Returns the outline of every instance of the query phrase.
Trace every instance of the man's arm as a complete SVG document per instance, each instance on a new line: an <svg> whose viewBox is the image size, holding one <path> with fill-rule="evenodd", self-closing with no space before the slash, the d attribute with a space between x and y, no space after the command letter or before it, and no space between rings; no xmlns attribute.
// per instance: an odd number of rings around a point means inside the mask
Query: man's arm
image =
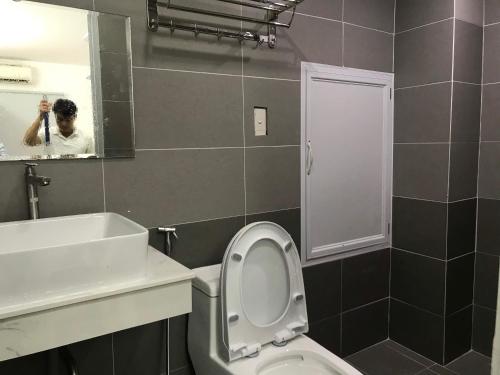
<svg viewBox="0 0 500 375"><path fill-rule="evenodd" d="M37 135L42 125L42 122L44 118L44 114L50 112L51 108L51 103L47 102L46 100L42 100L39 105L39 114L32 124L25 133L23 140L24 144L28 146L36 146L41 144L42 142L41 138Z"/></svg>

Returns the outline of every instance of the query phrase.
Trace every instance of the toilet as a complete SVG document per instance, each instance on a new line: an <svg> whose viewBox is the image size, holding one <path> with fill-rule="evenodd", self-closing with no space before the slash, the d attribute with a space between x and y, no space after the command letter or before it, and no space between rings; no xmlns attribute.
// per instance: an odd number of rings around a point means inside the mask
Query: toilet
<svg viewBox="0 0 500 375"><path fill-rule="evenodd" d="M296 247L290 235L279 225L269 222L257 222L242 228L233 238L227 248L222 264L195 269L196 278L193 282L193 308L188 325L188 347L196 375L362 375L356 369L305 335L308 331L306 300L301 265Z"/></svg>

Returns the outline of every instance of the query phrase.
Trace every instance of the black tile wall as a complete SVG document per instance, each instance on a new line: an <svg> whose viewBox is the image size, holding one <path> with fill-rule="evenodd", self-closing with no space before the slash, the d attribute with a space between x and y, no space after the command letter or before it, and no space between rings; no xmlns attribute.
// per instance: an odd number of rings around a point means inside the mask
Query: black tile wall
<svg viewBox="0 0 500 375"><path fill-rule="evenodd" d="M486 355L491 357L492 353L492 347L496 321L496 311L476 305L474 305L473 331L472 340L472 349Z"/></svg>
<svg viewBox="0 0 500 375"><path fill-rule="evenodd" d="M468 306L472 305L473 301L474 277L474 268L475 254L473 253L451 260L447 262L446 283L446 312L447 316L451 315Z"/></svg>
<svg viewBox="0 0 500 375"><path fill-rule="evenodd" d="M277 49L255 48L255 44L226 40L219 43L213 37L161 30L156 34L148 32L145 26L143 2L134 0L115 1L111 0L52 0L48 2L102 11L130 16L134 88L135 133L138 150L136 159L95 161L42 162L38 171L53 178L51 186L40 190L42 215L49 216L114 210L150 228L152 244L163 248L163 238L156 233L155 227L176 224L180 238L175 244L172 256L192 268L219 262L229 239L243 224L259 220L274 220L291 232L296 243L300 244L299 177L299 82L301 61L345 65L388 71L392 71L394 0L363 1L346 2L346 24L342 24L342 0L309 0L301 6L291 30L280 32ZM162 331L159 323L108 336L70 347L87 369L99 368L107 375L109 361L115 359L115 374L148 373L156 372L162 349L160 342ZM341 354L339 328L342 311L341 288L341 261L305 268L312 335L316 331L319 342ZM0 222L27 218L22 163L1 163ZM355 257L345 264L352 272L363 275L362 282L374 286L369 290L352 287L361 294L345 300L348 306L367 303L377 298L387 298L388 258L386 250L373 268L365 272L355 269ZM186 316L170 321L170 374L192 374L185 341ZM46 373L48 353L1 363L0 374ZM268 105L270 125L268 137L260 139L253 138L249 110L258 105ZM103 45L103 52L115 52L123 47L123 39L117 31L122 26L110 22ZM362 345L350 340L352 347L373 344L388 335L370 333L368 337L358 337ZM126 100L125 90L114 91L121 83L117 78L108 98ZM364 53L355 45L361 41L370 44ZM120 76L110 63L109 75ZM333 280L325 289L324 278ZM359 266L364 267L368 261L360 259ZM343 26L350 30L343 39ZM108 111L109 117L121 111ZM325 292L327 300L316 295ZM378 30L359 29L358 25ZM311 282L320 285L311 290ZM321 274L324 280L313 280Z"/></svg>
<svg viewBox="0 0 500 375"><path fill-rule="evenodd" d="M453 17L454 9L454 0L443 0L438 2L431 0L399 0L396 4L396 32L399 32L413 28L429 24L430 23Z"/></svg>
<svg viewBox="0 0 500 375"><path fill-rule="evenodd" d="M449 183L448 189L449 189L448 197L449 201L457 201L459 200L473 198L477 196L478 157L479 153L479 144L475 142L469 142L465 143L451 143L450 160Z"/></svg>
<svg viewBox="0 0 500 375"><path fill-rule="evenodd" d="M113 354L112 345L113 335L107 335L69 345L68 349L78 366L78 370L80 374L85 375L101 374L104 375L113 375ZM123 372L116 372L116 374L126 374ZM122 359L118 355L117 358ZM61 360L61 365L64 363Z"/></svg>
<svg viewBox="0 0 500 375"><path fill-rule="evenodd" d="M311 323L319 321L323 319L337 315L341 313L341 261L319 264L313 267L307 267L303 269L303 273L308 309L308 318ZM323 287L326 285L330 286L327 288Z"/></svg>
<svg viewBox="0 0 500 375"><path fill-rule="evenodd" d="M309 329L308 336L330 351L338 355L342 355L341 348L341 315L335 315L335 316L327 318L314 323L310 324Z"/></svg>
<svg viewBox="0 0 500 375"><path fill-rule="evenodd" d="M347 356L376 343L386 339L388 334L388 315L389 299L387 299L346 312L342 314L342 355Z"/></svg>
<svg viewBox="0 0 500 375"><path fill-rule="evenodd" d="M349 292L342 294L342 307L344 311L385 298L389 295L389 280L387 276L390 270L390 249L384 250L345 259L342 264L342 286L344 290Z"/></svg>
<svg viewBox="0 0 500 375"><path fill-rule="evenodd" d="M393 249L391 255L391 297L406 303L436 314L443 314L444 310L445 284L445 262L443 261L406 252Z"/></svg>
<svg viewBox="0 0 500 375"><path fill-rule="evenodd" d="M459 357L470 350L471 346L472 330L472 317L473 309L471 304L470 306L445 318L445 344L444 363L446 364Z"/></svg>
<svg viewBox="0 0 500 375"><path fill-rule="evenodd" d="M447 247L447 259L451 259L475 251L476 218L477 204L477 199L469 199L448 204L448 224Z"/></svg>
<svg viewBox="0 0 500 375"><path fill-rule="evenodd" d="M416 352L439 363L443 363L444 317L417 308L397 300L391 299L390 310L390 338Z"/></svg>
<svg viewBox="0 0 500 375"><path fill-rule="evenodd" d="M498 166L498 159L500 155L500 142L483 142L481 145L481 155L479 167L479 197L483 198L500 199L500 172Z"/></svg>
<svg viewBox="0 0 500 375"><path fill-rule="evenodd" d="M477 223L478 227L477 232L477 244L476 251L500 256L500 232L497 224L500 220L500 200L486 199L478 199L478 218Z"/></svg>
<svg viewBox="0 0 500 375"><path fill-rule="evenodd" d="M393 246L397 248L441 259L446 259L446 236L447 214L447 206L443 203L433 202L411 199L399 198L395 197L393 200Z"/></svg>
<svg viewBox="0 0 500 375"><path fill-rule="evenodd" d="M491 309L495 311L497 307L499 271L499 259L497 256L480 253L476 253L475 276L474 304Z"/></svg>

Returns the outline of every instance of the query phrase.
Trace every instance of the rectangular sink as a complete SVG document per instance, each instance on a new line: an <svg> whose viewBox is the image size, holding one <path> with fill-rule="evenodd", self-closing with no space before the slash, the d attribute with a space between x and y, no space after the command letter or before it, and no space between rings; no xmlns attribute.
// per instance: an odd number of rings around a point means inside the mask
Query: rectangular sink
<svg viewBox="0 0 500 375"><path fill-rule="evenodd" d="M13 222L0 224L0 309L28 303L32 304L59 296L76 295L92 288L108 287L114 284L128 283L144 277L147 269L148 239L148 231L143 227L117 214L111 213L101 213L53 218L30 221Z"/></svg>

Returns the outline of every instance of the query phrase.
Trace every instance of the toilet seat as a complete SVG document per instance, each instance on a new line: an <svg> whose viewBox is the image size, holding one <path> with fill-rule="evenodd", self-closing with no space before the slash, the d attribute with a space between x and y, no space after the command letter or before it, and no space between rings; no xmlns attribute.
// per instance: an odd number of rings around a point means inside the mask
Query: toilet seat
<svg viewBox="0 0 500 375"><path fill-rule="evenodd" d="M273 342L278 345L285 343L300 334L308 331L307 311L301 265L297 249L290 235L279 225L269 222L258 222L244 227L234 236L225 253L221 271L221 295L222 339L226 350L225 357L229 361L258 354L263 345Z"/></svg>

